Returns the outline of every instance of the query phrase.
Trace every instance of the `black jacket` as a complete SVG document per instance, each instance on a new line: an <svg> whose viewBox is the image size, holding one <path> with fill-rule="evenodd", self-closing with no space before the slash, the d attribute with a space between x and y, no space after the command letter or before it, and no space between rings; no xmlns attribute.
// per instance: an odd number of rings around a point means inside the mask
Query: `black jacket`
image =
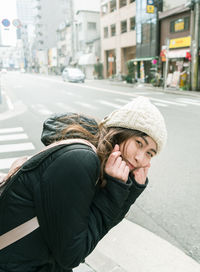
<svg viewBox="0 0 200 272"><path fill-rule="evenodd" d="M96 182L99 176L100 170L100 163L97 156L90 147L82 144L67 145L57 146L37 155L25 163L19 172L12 178L2 196L0 204L0 235L36 216L38 217L40 227L25 237L0 251L0 272L36 272L40 271L45 272L66 272L79 265L90 253L95 247L100 239L114 226L121 221L127 212L131 205L142 192L146 186L141 186L129 178L127 184L106 175L107 184L104 188L100 188Z"/></svg>

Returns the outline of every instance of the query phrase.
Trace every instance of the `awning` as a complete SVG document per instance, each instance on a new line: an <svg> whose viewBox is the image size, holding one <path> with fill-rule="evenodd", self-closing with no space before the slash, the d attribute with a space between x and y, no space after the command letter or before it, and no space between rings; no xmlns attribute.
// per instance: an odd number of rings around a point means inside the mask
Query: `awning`
<svg viewBox="0 0 200 272"><path fill-rule="evenodd" d="M90 53L91 54L85 54L81 56L80 57L78 63L80 65L94 65L96 62L96 56L95 58L94 54Z"/></svg>
<svg viewBox="0 0 200 272"><path fill-rule="evenodd" d="M156 57L146 57L142 58L138 58L132 59L130 60L134 62L145 61L150 61L154 59L156 59Z"/></svg>
<svg viewBox="0 0 200 272"><path fill-rule="evenodd" d="M188 49L180 49L178 50L169 50L167 54L168 58L185 58L188 51L189 52L191 51Z"/></svg>

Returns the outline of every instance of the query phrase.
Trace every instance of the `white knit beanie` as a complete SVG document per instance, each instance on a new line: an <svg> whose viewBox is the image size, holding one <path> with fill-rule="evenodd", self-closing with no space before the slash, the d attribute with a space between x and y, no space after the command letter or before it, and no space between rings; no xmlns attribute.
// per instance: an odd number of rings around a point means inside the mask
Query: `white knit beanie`
<svg viewBox="0 0 200 272"><path fill-rule="evenodd" d="M158 108L153 105L147 97L139 96L124 106L119 109L114 111L109 115L103 119L101 123L107 127L118 127L131 129L140 131L145 133L149 136L156 142L157 146L157 152L159 153L164 146L166 142L167 138L167 132L165 122L163 117L161 113Z"/></svg>

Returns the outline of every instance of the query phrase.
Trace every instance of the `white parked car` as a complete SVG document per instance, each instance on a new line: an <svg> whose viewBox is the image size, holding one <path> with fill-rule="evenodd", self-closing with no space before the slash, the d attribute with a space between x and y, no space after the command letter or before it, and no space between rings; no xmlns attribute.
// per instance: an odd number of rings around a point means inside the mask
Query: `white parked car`
<svg viewBox="0 0 200 272"><path fill-rule="evenodd" d="M75 82L83 82L83 84L85 80L85 76L84 74L80 69L76 68L73 68L67 67L63 70L62 75L62 77L64 81Z"/></svg>

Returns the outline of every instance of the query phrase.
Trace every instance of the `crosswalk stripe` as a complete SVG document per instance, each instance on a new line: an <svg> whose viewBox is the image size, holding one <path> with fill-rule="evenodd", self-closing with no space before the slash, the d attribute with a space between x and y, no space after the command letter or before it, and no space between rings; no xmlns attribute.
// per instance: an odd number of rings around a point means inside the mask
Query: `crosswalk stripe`
<svg viewBox="0 0 200 272"><path fill-rule="evenodd" d="M121 99L116 98L115 101L124 103L128 103L132 101L132 99L129 100Z"/></svg>
<svg viewBox="0 0 200 272"><path fill-rule="evenodd" d="M22 127L16 127L14 128L6 128L0 129L0 134L7 133L19 132L23 132L24 131Z"/></svg>
<svg viewBox="0 0 200 272"><path fill-rule="evenodd" d="M181 106L185 107L188 105L184 104L179 103L166 100L156 99L158 98L152 98L151 96L151 100L158 102L169 104Z"/></svg>
<svg viewBox="0 0 200 272"><path fill-rule="evenodd" d="M13 144L5 145L0 145L0 153L14 152L17 151L34 150L35 149L34 145L32 143L28 142L28 143Z"/></svg>
<svg viewBox="0 0 200 272"><path fill-rule="evenodd" d="M152 103L157 106L166 107L168 107L168 105L162 103L156 102Z"/></svg>
<svg viewBox="0 0 200 272"><path fill-rule="evenodd" d="M197 106L200 106L200 102L196 102L196 101L190 99L180 98L177 100L183 103L189 104Z"/></svg>
<svg viewBox="0 0 200 272"><path fill-rule="evenodd" d="M28 139L28 135L24 133L19 133L21 134L10 134L0 135L0 141L8 141L15 140Z"/></svg>
<svg viewBox="0 0 200 272"><path fill-rule="evenodd" d="M76 100L75 104L88 108L93 109L98 109L98 108L90 104L77 101Z"/></svg>
<svg viewBox="0 0 200 272"><path fill-rule="evenodd" d="M43 115L49 115L53 114L53 112L46 108L45 105L41 104L34 104L36 105L32 105L32 108L37 112Z"/></svg>
<svg viewBox="0 0 200 272"><path fill-rule="evenodd" d="M102 100L99 100L99 104L100 103L104 105L109 106L116 108L120 108L122 106L118 104L117 104Z"/></svg>

